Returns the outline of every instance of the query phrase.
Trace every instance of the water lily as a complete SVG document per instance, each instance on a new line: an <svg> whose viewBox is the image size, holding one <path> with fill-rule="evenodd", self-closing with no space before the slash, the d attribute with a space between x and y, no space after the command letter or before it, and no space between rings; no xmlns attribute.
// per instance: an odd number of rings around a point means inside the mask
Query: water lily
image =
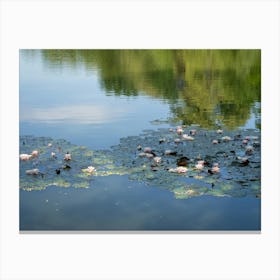
<svg viewBox="0 0 280 280"><path fill-rule="evenodd" d="M212 168L211 171L213 173L219 173L220 171L219 164L218 163L214 163Z"/></svg>
<svg viewBox="0 0 280 280"><path fill-rule="evenodd" d="M154 157L154 161L157 163L160 163L162 159L160 158L162 157Z"/></svg>
<svg viewBox="0 0 280 280"><path fill-rule="evenodd" d="M191 130L190 131L190 135L194 136L195 134L196 136L197 130L193 129Z"/></svg>
<svg viewBox="0 0 280 280"><path fill-rule="evenodd" d="M68 160L66 161L71 160L71 154L67 152L64 156L64 160Z"/></svg>
<svg viewBox="0 0 280 280"><path fill-rule="evenodd" d="M82 169L83 172L92 174L92 173L96 172L96 171L95 167L91 166L89 166L85 169Z"/></svg>
<svg viewBox="0 0 280 280"><path fill-rule="evenodd" d="M197 170L201 170L205 167L204 166L205 161L201 160L200 161L199 160L195 166L195 167Z"/></svg>
<svg viewBox="0 0 280 280"><path fill-rule="evenodd" d="M33 150L31 154L33 158L34 157L38 157L39 153L37 150Z"/></svg>
<svg viewBox="0 0 280 280"><path fill-rule="evenodd" d="M195 139L193 137L188 135L189 134L183 134L182 137L184 140L192 141Z"/></svg>
<svg viewBox="0 0 280 280"><path fill-rule="evenodd" d="M19 158L20 156L20 160L26 161L31 159L32 157L32 155L26 154L20 154Z"/></svg>
<svg viewBox="0 0 280 280"><path fill-rule="evenodd" d="M218 144L218 140L214 139L212 142L212 144Z"/></svg>
<svg viewBox="0 0 280 280"><path fill-rule="evenodd" d="M167 155L175 155L178 153L175 151L169 150L165 150L164 154Z"/></svg>
<svg viewBox="0 0 280 280"><path fill-rule="evenodd" d="M51 152L51 156L52 158L56 158L56 153L55 152Z"/></svg>
<svg viewBox="0 0 280 280"><path fill-rule="evenodd" d="M254 150L253 146L246 146L245 148L245 152L247 155L251 155L252 154Z"/></svg>
<svg viewBox="0 0 280 280"><path fill-rule="evenodd" d="M26 173L28 175L36 175L40 174L40 173L39 169L35 168L37 169L26 170L25 174Z"/></svg>
<svg viewBox="0 0 280 280"><path fill-rule="evenodd" d="M183 131L182 127L177 127L176 131L178 135L180 135L184 132Z"/></svg>
<svg viewBox="0 0 280 280"><path fill-rule="evenodd" d="M140 157L146 157L146 153L142 152L137 155Z"/></svg>
<svg viewBox="0 0 280 280"><path fill-rule="evenodd" d="M152 151L153 150L149 147L145 147L144 149L144 153L151 153Z"/></svg>
<svg viewBox="0 0 280 280"><path fill-rule="evenodd" d="M169 172L176 173L185 173L189 170L185 167L181 166L178 167L169 169Z"/></svg>
<svg viewBox="0 0 280 280"><path fill-rule="evenodd" d="M145 153L145 157L149 158L153 158L155 156L151 153Z"/></svg>
<svg viewBox="0 0 280 280"><path fill-rule="evenodd" d="M223 130L219 129L217 130L216 131L217 134L222 134L223 132Z"/></svg>
<svg viewBox="0 0 280 280"><path fill-rule="evenodd" d="M223 136L225 137L222 137L222 140L225 142L231 141L232 140L231 137L227 136Z"/></svg>

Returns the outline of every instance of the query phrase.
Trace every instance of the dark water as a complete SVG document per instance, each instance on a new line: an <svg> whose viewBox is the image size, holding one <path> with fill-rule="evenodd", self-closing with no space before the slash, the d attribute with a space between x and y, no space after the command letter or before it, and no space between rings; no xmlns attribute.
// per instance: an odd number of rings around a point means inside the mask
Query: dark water
<svg viewBox="0 0 280 280"><path fill-rule="evenodd" d="M250 128L260 130L260 50L211 51L207 50L193 51L171 51L165 50L131 51L43 50L21 50L20 55L20 135L30 135L65 139L77 145L84 145L92 149L107 149L119 143L120 138L139 134L144 130L170 126L170 122L179 122L186 125L197 124L206 129L215 129L219 127L230 130ZM114 176L96 177L90 187L81 189L52 187L39 191L29 191L20 190L20 230L27 230L260 230L260 199L253 197L238 198L205 196L177 200L171 192L139 182L130 181L127 176ZM156 125L153 120L170 120Z"/></svg>

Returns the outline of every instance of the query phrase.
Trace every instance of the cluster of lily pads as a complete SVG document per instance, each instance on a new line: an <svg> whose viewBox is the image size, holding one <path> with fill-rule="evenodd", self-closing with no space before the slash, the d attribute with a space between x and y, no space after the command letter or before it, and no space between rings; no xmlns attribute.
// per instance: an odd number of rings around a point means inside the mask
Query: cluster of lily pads
<svg viewBox="0 0 280 280"><path fill-rule="evenodd" d="M94 186L94 176L127 175L130 180L135 180L173 192L176 198L186 198L203 195L243 197L249 195L260 197L261 191L261 157L260 134L258 130L246 130L224 131L220 129L210 131L197 126L175 126L175 127L146 130L138 136L130 136L120 139L120 143L107 150L91 150L84 146L78 146L64 140L57 140L46 137L20 136L20 154L29 154L38 150L38 155L20 161L20 187L25 190L41 190L49 186L72 187L80 188ZM34 169L38 170L36 174L31 174Z"/></svg>

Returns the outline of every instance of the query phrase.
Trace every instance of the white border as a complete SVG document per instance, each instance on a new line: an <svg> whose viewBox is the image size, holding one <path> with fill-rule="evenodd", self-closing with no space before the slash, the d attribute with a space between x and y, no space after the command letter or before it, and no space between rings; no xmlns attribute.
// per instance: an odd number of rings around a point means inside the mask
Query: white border
<svg viewBox="0 0 280 280"><path fill-rule="evenodd" d="M280 279L279 261L279 209L279 81L279 2L267 0L259 1L131 1L24 1L1 1L1 174L0 213L1 217L0 272L1 279L144 279L265 279ZM262 48L262 54L262 210L262 234L257 234L132 234L78 234L19 234L18 229L18 67L18 48L238 48Z"/></svg>

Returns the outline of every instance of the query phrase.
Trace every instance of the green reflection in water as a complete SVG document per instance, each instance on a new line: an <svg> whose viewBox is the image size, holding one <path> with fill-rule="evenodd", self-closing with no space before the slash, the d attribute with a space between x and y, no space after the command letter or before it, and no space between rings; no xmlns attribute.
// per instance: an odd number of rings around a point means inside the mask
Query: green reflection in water
<svg viewBox="0 0 280 280"><path fill-rule="evenodd" d="M243 126L250 117L252 110L257 120L256 127L260 128L260 107L254 106L261 101L261 50L256 50L40 50L45 65L52 68L65 67L83 67L88 71L98 71L101 85L108 95L121 95L132 96L143 94L156 98L162 99L169 104L174 120L181 121L185 124L198 124L205 128L214 128L217 123L231 129Z"/></svg>

